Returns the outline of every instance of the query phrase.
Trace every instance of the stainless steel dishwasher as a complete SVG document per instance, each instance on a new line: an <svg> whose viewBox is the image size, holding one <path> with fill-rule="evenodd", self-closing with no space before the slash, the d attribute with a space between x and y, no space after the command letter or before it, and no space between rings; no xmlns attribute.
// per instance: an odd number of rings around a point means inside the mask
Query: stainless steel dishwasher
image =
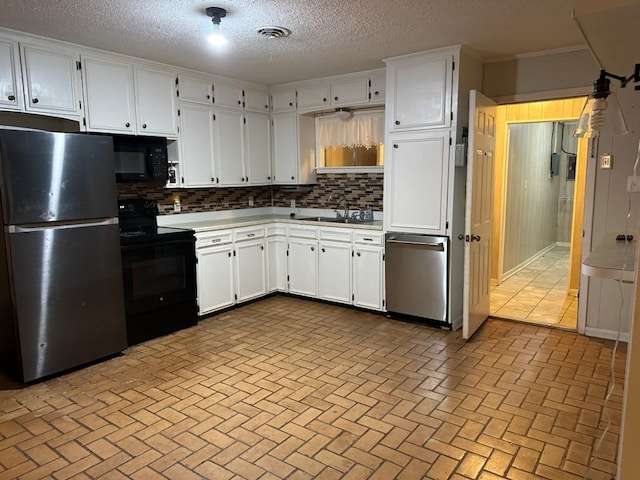
<svg viewBox="0 0 640 480"><path fill-rule="evenodd" d="M386 287L386 304L388 313L396 313L441 322L448 324L447 308L448 290L448 237L432 236L418 234L396 233L386 233L385 260Z"/></svg>

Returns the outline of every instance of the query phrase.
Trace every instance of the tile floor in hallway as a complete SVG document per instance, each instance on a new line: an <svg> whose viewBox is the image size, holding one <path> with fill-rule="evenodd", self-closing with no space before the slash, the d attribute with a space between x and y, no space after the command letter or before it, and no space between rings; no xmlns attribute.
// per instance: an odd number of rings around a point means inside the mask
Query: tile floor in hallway
<svg viewBox="0 0 640 480"><path fill-rule="evenodd" d="M290 297L276 296L206 319L197 326L129 348L122 356L18 390L5 378L0 389L0 479L290 479L444 479L582 480L595 438L599 437L606 423L603 408L608 382L613 343L536 325L490 319L469 342L463 342L459 333L388 319L380 315ZM624 351L618 351L615 376L617 385L608 405L613 424L594 460L588 479L610 480L614 471L621 412L621 384L624 374Z"/></svg>
<svg viewBox="0 0 640 480"><path fill-rule="evenodd" d="M561 246L556 246L515 274L498 286L493 286L491 292L491 314L501 318L524 320L528 322L553 325L573 329L577 329L577 315L578 301L576 296L567 294L569 259L569 247Z"/></svg>

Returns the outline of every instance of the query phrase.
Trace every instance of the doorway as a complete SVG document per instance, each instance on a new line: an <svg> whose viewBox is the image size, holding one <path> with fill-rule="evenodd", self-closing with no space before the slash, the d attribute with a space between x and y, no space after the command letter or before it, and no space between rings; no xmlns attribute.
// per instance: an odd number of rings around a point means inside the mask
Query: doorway
<svg viewBox="0 0 640 480"><path fill-rule="evenodd" d="M577 329L577 296L580 277L582 227L587 141L572 136L574 126L586 99L585 97L499 106L496 113L496 165L494 175L491 312L493 316L572 329Z"/></svg>

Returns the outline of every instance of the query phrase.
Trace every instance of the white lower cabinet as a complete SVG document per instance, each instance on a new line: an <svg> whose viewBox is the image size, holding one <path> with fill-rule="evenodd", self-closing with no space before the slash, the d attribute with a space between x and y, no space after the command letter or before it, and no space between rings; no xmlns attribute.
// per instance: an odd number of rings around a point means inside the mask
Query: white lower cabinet
<svg viewBox="0 0 640 480"><path fill-rule="evenodd" d="M353 232L353 244L352 271L353 305L358 307L379 310L384 310L384 238L382 233L361 230Z"/></svg>
<svg viewBox="0 0 640 480"><path fill-rule="evenodd" d="M217 233L213 235L197 235L197 282L198 310L201 315L230 306L234 304L234 269L233 246L231 242L231 232ZM220 243L224 243L227 237L229 240L227 244L216 246Z"/></svg>
<svg viewBox="0 0 640 480"><path fill-rule="evenodd" d="M320 299L342 303L351 304L351 261L352 249L351 244L345 244L329 242L321 242L320 246L318 270L318 295Z"/></svg>
<svg viewBox="0 0 640 480"><path fill-rule="evenodd" d="M318 296L318 285L317 270L318 262L317 241L312 239L290 238L288 239L287 259L289 292L295 294L314 297Z"/></svg>
<svg viewBox="0 0 640 480"><path fill-rule="evenodd" d="M267 226L267 237L265 242L266 246L267 280L267 292L283 291L287 291L287 258L286 253L287 249L286 226L277 224L272 226Z"/></svg>
<svg viewBox="0 0 640 480"><path fill-rule="evenodd" d="M266 271L264 235L264 227L250 227L248 228L238 229L234 231L234 238L236 242L234 245L235 267L236 290L235 299L238 303L260 297L266 295Z"/></svg>

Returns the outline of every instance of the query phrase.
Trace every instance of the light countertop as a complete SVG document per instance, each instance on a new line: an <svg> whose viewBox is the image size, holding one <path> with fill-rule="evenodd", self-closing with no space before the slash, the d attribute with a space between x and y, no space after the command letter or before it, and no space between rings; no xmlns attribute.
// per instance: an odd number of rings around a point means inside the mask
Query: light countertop
<svg viewBox="0 0 640 480"><path fill-rule="evenodd" d="M625 282L633 282L635 278L635 269L637 238L637 232L633 232L634 239L629 242L615 240L616 234L607 234L601 243L597 245L585 259L582 265L581 271L585 275L624 281Z"/></svg>

